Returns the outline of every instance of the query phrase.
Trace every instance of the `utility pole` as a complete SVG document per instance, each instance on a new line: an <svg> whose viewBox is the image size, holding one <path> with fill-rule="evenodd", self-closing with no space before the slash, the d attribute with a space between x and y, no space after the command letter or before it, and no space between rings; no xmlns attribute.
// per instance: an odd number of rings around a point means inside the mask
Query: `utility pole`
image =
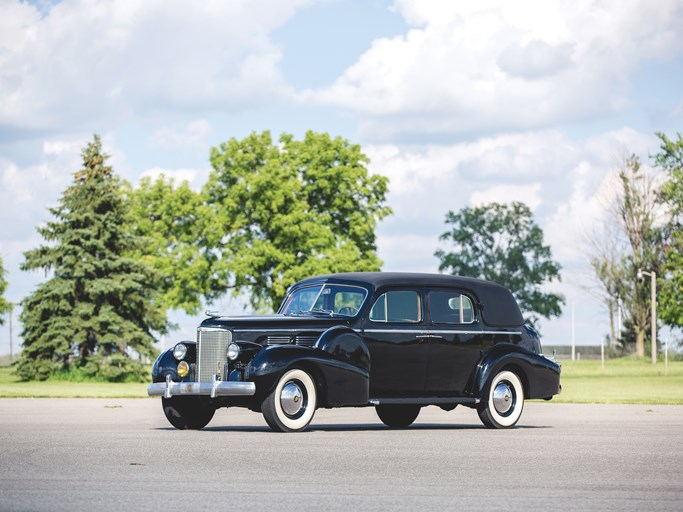
<svg viewBox="0 0 683 512"><path fill-rule="evenodd" d="M575 303L576 302L572 301L571 306L571 361L575 360Z"/></svg>
<svg viewBox="0 0 683 512"><path fill-rule="evenodd" d="M617 332L616 341L615 345L621 341L621 335L623 327L622 322L622 305L621 298L619 295L617 298Z"/></svg>
<svg viewBox="0 0 683 512"><path fill-rule="evenodd" d="M651 279L651 334L652 350L651 352L652 364L656 364L657 360L656 330L656 271L646 271L638 270L638 277L642 278L643 275L648 275Z"/></svg>
<svg viewBox="0 0 683 512"><path fill-rule="evenodd" d="M11 366L13 359L13 331L12 316L14 304L10 302L8 307L9 325L9 345L10 357L9 361Z"/></svg>

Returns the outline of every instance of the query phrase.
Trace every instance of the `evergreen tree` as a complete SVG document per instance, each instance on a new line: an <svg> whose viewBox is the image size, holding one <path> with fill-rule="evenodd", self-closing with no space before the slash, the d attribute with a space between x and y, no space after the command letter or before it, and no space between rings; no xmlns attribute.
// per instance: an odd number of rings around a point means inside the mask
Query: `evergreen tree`
<svg viewBox="0 0 683 512"><path fill-rule="evenodd" d="M10 303L4 298L4 294L8 285L8 283L5 277L6 273L4 268L3 261L2 257L0 255L0 325L3 325L4 321L4 317L5 313L9 312L11 308Z"/></svg>
<svg viewBox="0 0 683 512"><path fill-rule="evenodd" d="M55 218L37 230L49 244L26 252L22 270L43 269L53 275L22 302L23 350L17 373L24 379L44 379L57 370L68 369L73 365L80 367L87 373L112 380L126 380L138 375L142 365L128 357L128 348L143 356L154 356L152 330L163 331L166 327L165 314L155 301L158 278L151 268L129 256L141 241L127 232L120 181L106 162L108 156L102 153L100 138L96 135L82 152L83 168L74 174L74 181L64 192L58 206L49 210Z"/></svg>

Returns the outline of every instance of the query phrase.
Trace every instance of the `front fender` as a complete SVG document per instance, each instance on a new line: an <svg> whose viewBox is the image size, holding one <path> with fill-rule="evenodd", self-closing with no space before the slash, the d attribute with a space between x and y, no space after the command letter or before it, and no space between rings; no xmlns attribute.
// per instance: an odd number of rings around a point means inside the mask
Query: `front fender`
<svg viewBox="0 0 683 512"><path fill-rule="evenodd" d="M495 346L484 355L477 368L477 372L473 381L471 393L475 396L484 398L488 391L488 384L496 374L504 369L508 369L516 373L522 381L525 393L525 398L529 399L540 398L549 398L560 392L560 378L561 368L558 363L541 355L532 352L522 347L507 345Z"/></svg>
<svg viewBox="0 0 683 512"><path fill-rule="evenodd" d="M171 375L171 379L176 382L187 380L189 378L180 378L177 373L177 368L178 362L173 355L173 347L161 353L154 362L152 369L152 382L164 382L166 378L166 375ZM185 359L188 363L192 363L196 362L196 342L190 341L183 341L181 342L187 346L188 351Z"/></svg>
<svg viewBox="0 0 683 512"><path fill-rule="evenodd" d="M365 342L361 336L353 330L346 326L339 325L331 328L322 333L315 345L316 348L329 353L337 358L343 359L355 365L368 371L370 370L370 353Z"/></svg>
<svg viewBox="0 0 683 512"><path fill-rule="evenodd" d="M256 386L255 399L260 403L273 391L278 381L285 371L291 368L300 368L310 373L316 383L318 394L318 402L320 406L366 405L369 399L369 371L331 353L315 348L292 345L277 345L264 348L252 360L248 368L248 380L255 382Z"/></svg>

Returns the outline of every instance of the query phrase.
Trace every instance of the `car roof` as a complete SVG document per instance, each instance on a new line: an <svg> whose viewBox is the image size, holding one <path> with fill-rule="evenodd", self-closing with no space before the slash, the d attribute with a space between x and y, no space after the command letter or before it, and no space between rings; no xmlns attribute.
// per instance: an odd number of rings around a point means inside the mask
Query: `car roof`
<svg viewBox="0 0 683 512"><path fill-rule="evenodd" d="M376 289L395 286L407 286L440 288L444 287L460 289L472 293L479 302L478 306L482 311L482 315L486 324L492 326L512 326L517 327L524 324L524 320L516 300L508 289L494 282L476 278L443 274L400 272L350 272L345 273L321 275L309 278L299 284L306 284L317 282L340 281L368 284Z"/></svg>

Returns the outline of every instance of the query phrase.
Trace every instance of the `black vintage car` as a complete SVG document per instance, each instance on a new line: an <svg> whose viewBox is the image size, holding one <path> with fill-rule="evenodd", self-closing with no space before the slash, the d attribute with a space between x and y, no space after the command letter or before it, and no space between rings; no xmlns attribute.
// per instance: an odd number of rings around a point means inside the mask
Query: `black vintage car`
<svg viewBox="0 0 683 512"><path fill-rule="evenodd" d="M422 407L432 404L451 411L459 404L476 409L483 423L489 428L510 428L520 419L525 399L536 398L549 399L560 392L560 364L542 354L538 334L526 324L510 291L497 284L473 278L413 273L348 273L313 277L293 285L276 315L209 317L198 326L197 342L182 342L159 356L152 369L153 383L148 388L149 396L161 396L163 410L170 423L178 429L200 429L209 423L218 407L242 406L261 413L274 431L303 431L310 423L317 408L374 406L381 421L391 427L407 427L416 419Z"/></svg>

